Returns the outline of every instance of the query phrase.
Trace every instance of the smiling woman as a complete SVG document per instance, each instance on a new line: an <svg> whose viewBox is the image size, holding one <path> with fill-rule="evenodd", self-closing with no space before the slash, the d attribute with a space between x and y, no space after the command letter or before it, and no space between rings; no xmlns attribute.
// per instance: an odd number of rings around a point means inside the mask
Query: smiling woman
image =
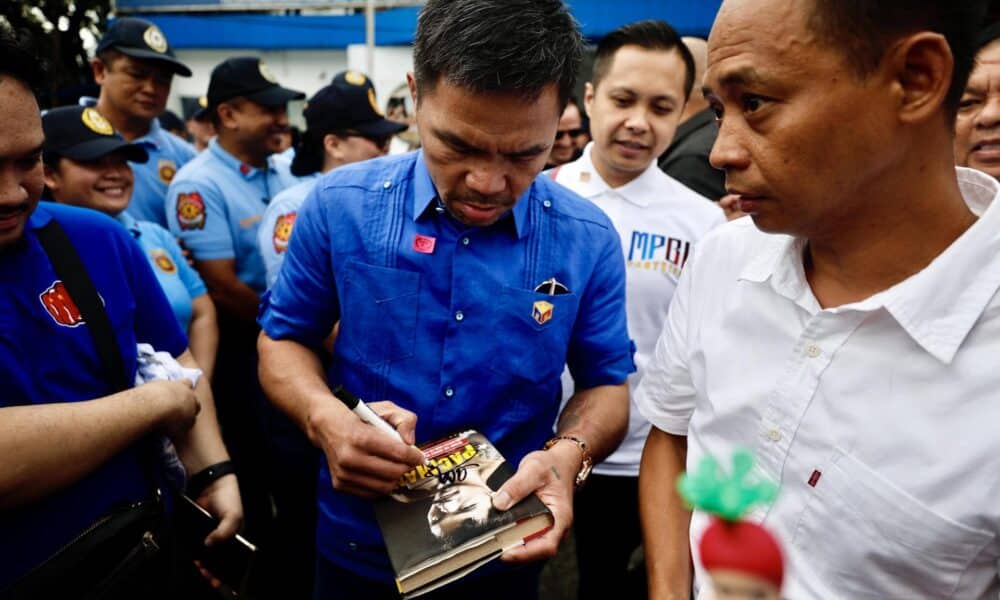
<svg viewBox="0 0 1000 600"><path fill-rule="evenodd" d="M198 274L188 266L176 241L167 231L155 223L136 220L125 213L132 197L135 178L129 163L145 163L149 156L142 145L127 143L113 128L107 119L95 109L76 106L53 109L43 114L42 123L46 138L43 148L44 176L47 199L60 203L92 209L116 218L130 231L144 251L180 325L189 336L192 352L204 372L210 376L214 366L218 335L214 307L207 295L205 286Z"/></svg>

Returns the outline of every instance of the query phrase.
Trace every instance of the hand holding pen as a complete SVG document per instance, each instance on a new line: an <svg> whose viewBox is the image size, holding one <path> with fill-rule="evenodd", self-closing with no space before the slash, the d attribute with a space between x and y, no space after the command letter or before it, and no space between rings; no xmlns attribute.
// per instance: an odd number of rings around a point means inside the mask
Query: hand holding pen
<svg viewBox="0 0 1000 600"><path fill-rule="evenodd" d="M362 420L370 425L403 443L407 443L395 427L392 426L378 415L366 404L359 398L347 390L340 384L333 389L334 396L338 398ZM423 461L423 464L427 464L426 456ZM411 444L411 446L419 451L419 448Z"/></svg>
<svg viewBox="0 0 1000 600"><path fill-rule="evenodd" d="M417 415L389 401L375 402L368 406L340 388L334 391L339 401L318 402L307 423L309 437L324 453L333 487L339 491L367 498L373 498L390 493L394 489L402 475L425 460L423 454L411 444L417 419ZM383 421L384 425L362 425L357 422L362 414L374 422ZM350 412L343 410L351 404Z"/></svg>

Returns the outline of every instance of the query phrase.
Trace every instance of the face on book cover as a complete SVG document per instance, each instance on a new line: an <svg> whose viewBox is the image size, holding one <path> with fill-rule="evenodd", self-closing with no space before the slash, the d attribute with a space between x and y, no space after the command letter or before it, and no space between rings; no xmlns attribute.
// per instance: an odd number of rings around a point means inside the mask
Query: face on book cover
<svg viewBox="0 0 1000 600"><path fill-rule="evenodd" d="M428 520L431 531L438 539L450 536L464 525L481 523L486 521L492 509L492 492L483 479L478 465L471 465L463 469L461 479L441 486L437 489L428 512Z"/></svg>

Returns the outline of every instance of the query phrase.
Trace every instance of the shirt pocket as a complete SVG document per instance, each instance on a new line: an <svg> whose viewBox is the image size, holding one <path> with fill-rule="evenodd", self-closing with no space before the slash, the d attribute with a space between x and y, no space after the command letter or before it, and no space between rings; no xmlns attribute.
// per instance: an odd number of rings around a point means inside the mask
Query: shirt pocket
<svg viewBox="0 0 1000 600"><path fill-rule="evenodd" d="M341 336L364 361L372 365L395 361L411 357L414 353L418 313L418 299L420 288L420 273L370 265L352 261L345 264L345 270L342 313L340 322Z"/></svg>
<svg viewBox="0 0 1000 600"><path fill-rule="evenodd" d="M493 371L505 376L512 376L537 384L558 379L565 364L567 350L579 303L579 297L574 293L563 294L554 296L505 286L499 290L495 304L497 329L491 337L492 345L489 364Z"/></svg>
<svg viewBox="0 0 1000 600"><path fill-rule="evenodd" d="M793 542L832 588L846 598L948 598L953 596L963 574L983 549L994 537L992 533L962 524L938 513L879 475L866 465L845 453L840 453L823 471L794 533Z"/></svg>

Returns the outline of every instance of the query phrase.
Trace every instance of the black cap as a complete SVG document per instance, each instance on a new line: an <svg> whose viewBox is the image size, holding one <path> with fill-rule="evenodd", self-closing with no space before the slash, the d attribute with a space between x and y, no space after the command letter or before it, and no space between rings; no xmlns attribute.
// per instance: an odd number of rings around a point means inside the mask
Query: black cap
<svg viewBox="0 0 1000 600"><path fill-rule="evenodd" d="M193 119L197 121L202 121L207 120L209 115L207 96L201 96L197 98L187 97L181 98L183 119L188 120Z"/></svg>
<svg viewBox="0 0 1000 600"><path fill-rule="evenodd" d="M109 121L93 108L78 106L68 106L49 110L43 113L42 121L45 138L43 152L83 162L99 159L113 152L120 151L128 161L143 163L148 160L147 151L140 145L128 143L122 136L115 132Z"/></svg>
<svg viewBox="0 0 1000 600"><path fill-rule="evenodd" d="M146 20L132 17L124 17L113 20L97 46L97 54L109 48L135 58L160 61L169 64L176 74L187 77L192 75L192 71L175 57L162 31L154 24Z"/></svg>
<svg viewBox="0 0 1000 600"><path fill-rule="evenodd" d="M328 132L350 130L372 137L385 137L402 132L409 127L405 124L385 119L378 107L374 88L369 78L360 72L348 70L337 74L330 85L319 90L309 101L303 113L308 129Z"/></svg>
<svg viewBox="0 0 1000 600"><path fill-rule="evenodd" d="M305 93L281 87L273 74L261 58L253 57L234 57L226 60L215 67L212 71L207 95L208 106L215 107L221 103L237 97L243 97L262 106L275 106L284 104L292 100L300 100L305 98Z"/></svg>

